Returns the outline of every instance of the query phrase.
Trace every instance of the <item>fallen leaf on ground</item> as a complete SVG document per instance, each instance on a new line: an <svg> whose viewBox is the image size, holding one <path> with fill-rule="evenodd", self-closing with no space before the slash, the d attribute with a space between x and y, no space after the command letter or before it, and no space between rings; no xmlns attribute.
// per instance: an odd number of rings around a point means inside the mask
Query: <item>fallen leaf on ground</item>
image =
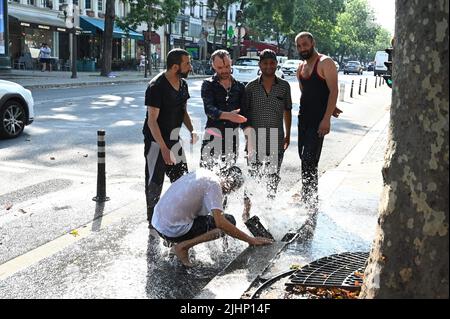
<svg viewBox="0 0 450 319"><path fill-rule="evenodd" d="M19 209L20 212L24 214L25 214L27 213L28 212L22 209Z"/></svg>
<svg viewBox="0 0 450 319"><path fill-rule="evenodd" d="M50 160L55 160L55 157L50 157Z"/></svg>
<svg viewBox="0 0 450 319"><path fill-rule="evenodd" d="M77 230L73 230L69 233L75 237L79 236L79 234Z"/></svg>
<svg viewBox="0 0 450 319"><path fill-rule="evenodd" d="M9 204L6 204L5 208L6 210L10 210L12 208L13 204L7 203Z"/></svg>

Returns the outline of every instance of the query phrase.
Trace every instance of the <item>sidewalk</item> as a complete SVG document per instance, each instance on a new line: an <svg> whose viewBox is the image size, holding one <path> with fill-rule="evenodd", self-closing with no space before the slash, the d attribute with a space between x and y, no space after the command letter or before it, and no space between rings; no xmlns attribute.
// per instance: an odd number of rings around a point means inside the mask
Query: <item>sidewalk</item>
<svg viewBox="0 0 450 319"><path fill-rule="evenodd" d="M291 266L303 266L313 261L328 255L345 252L369 251L375 234L378 211L378 207L383 185L381 172L387 140L390 115L388 110L380 121L379 120L356 146L336 168L327 171L319 178L319 190L320 204L319 213L315 216L298 216L304 218L304 225L299 229L300 237L296 240L287 243L277 242L271 247L257 248L249 247L226 268L208 284L196 298L203 299L229 299L250 298L256 290L266 281L281 273L289 271ZM288 277L283 280L278 280L268 293L262 294L260 298L284 298L284 284Z"/></svg>
<svg viewBox="0 0 450 319"><path fill-rule="evenodd" d="M72 73L63 71L46 72L42 72L39 70L16 70L14 69L7 73L0 73L0 79L15 82L23 86L28 89L66 87L89 86L105 85L121 83L134 83L147 82L164 69L152 70L152 74L145 78L144 77L144 72L132 71L116 71L111 72L112 77L105 77L99 76L100 72L77 72L77 79L72 79L71 77ZM189 78L201 78L206 77L203 75L190 75Z"/></svg>

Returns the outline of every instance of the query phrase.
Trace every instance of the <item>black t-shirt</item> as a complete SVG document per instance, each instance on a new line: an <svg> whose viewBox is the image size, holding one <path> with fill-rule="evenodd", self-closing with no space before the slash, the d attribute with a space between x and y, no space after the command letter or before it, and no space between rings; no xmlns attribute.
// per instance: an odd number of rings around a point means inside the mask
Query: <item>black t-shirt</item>
<svg viewBox="0 0 450 319"><path fill-rule="evenodd" d="M178 141L178 133L175 140L170 140L170 135L172 130L181 128L186 110L186 104L189 97L188 86L186 80L182 79L179 90L175 90L168 80L163 72L158 75L150 82L145 94L145 105L161 109L157 120L163 139L168 146L171 146ZM146 139L151 141L155 141L148 126L148 111L147 111L143 129L143 133Z"/></svg>

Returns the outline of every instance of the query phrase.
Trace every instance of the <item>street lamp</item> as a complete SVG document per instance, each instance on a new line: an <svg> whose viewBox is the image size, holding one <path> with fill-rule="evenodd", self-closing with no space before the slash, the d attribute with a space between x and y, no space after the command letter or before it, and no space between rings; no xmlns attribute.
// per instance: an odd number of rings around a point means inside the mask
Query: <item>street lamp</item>
<svg viewBox="0 0 450 319"><path fill-rule="evenodd" d="M72 73L71 78L77 78L77 68L76 64L77 58L77 46L76 29L79 24L79 11L78 6L71 3L67 4L63 4L63 11L65 19L65 23L67 28L72 30L71 34L72 36L72 48L71 57L72 61L71 65Z"/></svg>
<svg viewBox="0 0 450 319"><path fill-rule="evenodd" d="M237 42L237 51L235 54L235 60L240 57L241 53L241 42L242 30L243 26L242 25L242 21L244 17L243 12L242 10L237 10L236 12L236 16L237 34L238 35Z"/></svg>

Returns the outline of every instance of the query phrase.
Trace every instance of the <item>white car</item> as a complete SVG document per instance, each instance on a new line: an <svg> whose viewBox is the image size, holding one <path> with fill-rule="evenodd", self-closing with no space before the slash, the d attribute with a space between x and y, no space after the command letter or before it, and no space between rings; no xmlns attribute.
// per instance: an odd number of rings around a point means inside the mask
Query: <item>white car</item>
<svg viewBox="0 0 450 319"><path fill-rule="evenodd" d="M291 75L296 74L299 65L302 61L303 60L298 60L292 59L290 60L286 60L281 67L281 71L286 74Z"/></svg>
<svg viewBox="0 0 450 319"><path fill-rule="evenodd" d="M7 138L13 138L19 136L23 131L26 125L28 125L32 123L34 119L34 102L31 91L14 82L0 80L0 137Z"/></svg>
<svg viewBox="0 0 450 319"><path fill-rule="evenodd" d="M237 59L235 64L232 67L232 74L233 78L242 83L246 84L251 81L258 77L261 73L259 66L259 57L242 57ZM285 78L279 66L276 71L276 75L281 78Z"/></svg>

